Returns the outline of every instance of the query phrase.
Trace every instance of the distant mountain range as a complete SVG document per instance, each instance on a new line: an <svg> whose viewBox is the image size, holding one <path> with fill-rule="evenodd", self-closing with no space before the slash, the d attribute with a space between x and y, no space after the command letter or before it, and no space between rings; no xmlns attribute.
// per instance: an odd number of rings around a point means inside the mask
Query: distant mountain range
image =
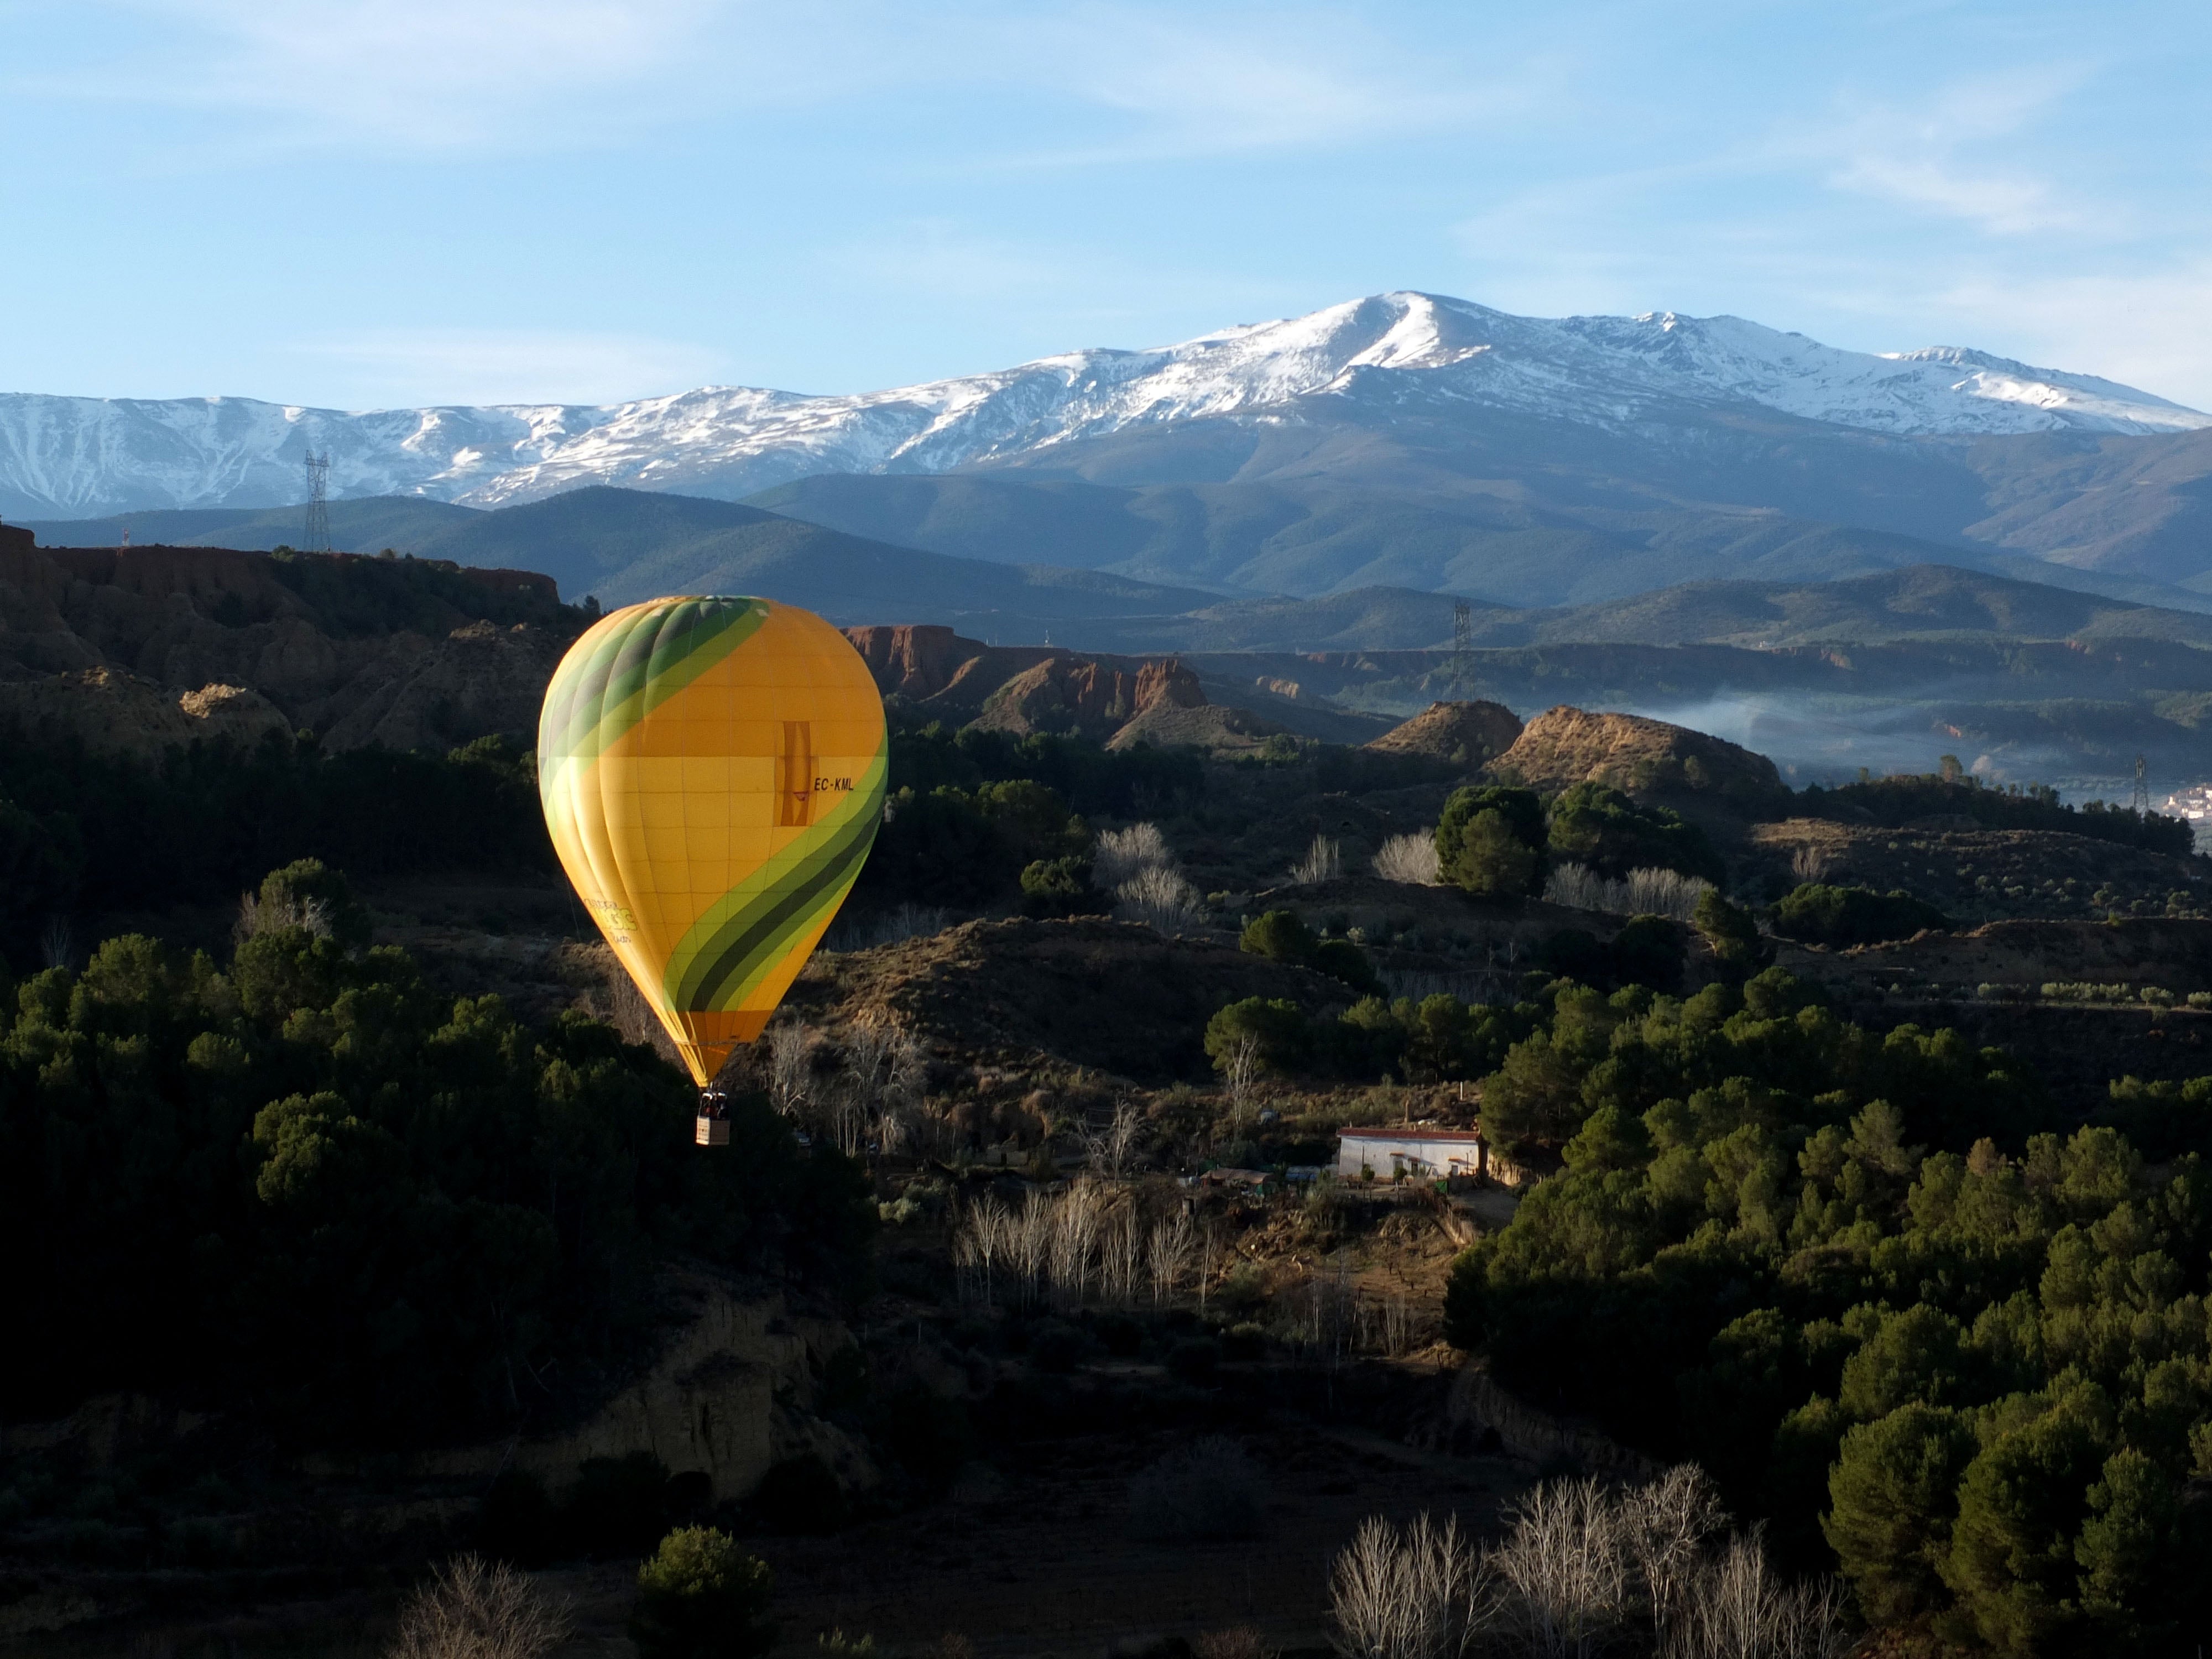
<svg viewBox="0 0 2212 1659"><path fill-rule="evenodd" d="M805 605L841 623L939 622L997 642L1054 641L1078 648L1123 653L1438 649L1453 644L1456 602L1452 595L1384 583L1310 598L1243 599L1070 566L1013 565L899 546L738 503L589 486L537 501L487 511L399 497L334 503L330 515L338 541L475 566L528 568L552 576L568 599L592 593L609 607L670 592L747 592ZM1773 647L1978 636L2035 641L2150 639L2212 647L2212 613L2089 593L1929 560L1831 581L1742 580L1678 584L1593 604L1545 607L1470 606L1469 643L1485 648L1583 642ZM298 538L301 514L289 509L180 509L116 519L33 522L45 545L114 545L128 528L134 544L273 550Z"/></svg>
<svg viewBox="0 0 2212 1659"><path fill-rule="evenodd" d="M752 592L806 606L842 624L914 620L947 623L995 641L1042 640L1075 618L1109 617L1126 624L1178 616L1218 601L1213 592L1144 582L1097 570L1004 563L894 546L741 504L603 487L590 487L490 512L401 497L332 503L329 512L335 540L355 550L393 550L472 566L531 569L553 577L570 601L593 594L609 607L673 592ZM133 544L272 550L301 538L300 509L181 509L99 520L29 522L43 545L116 545L127 530Z"/></svg>
<svg viewBox="0 0 2212 1659"><path fill-rule="evenodd" d="M333 493L487 507L537 501L590 483L739 501L874 542L1015 567L1053 566L1231 595L1316 597L1382 586L1454 592L1492 604L1555 606L1601 601L1694 579L1808 581L1929 562L2054 562L2069 583L2149 582L2212 592L2212 417L2120 384L1950 347L1886 356L1839 350L1730 317L1521 319L1456 299L1397 292L1146 351L1078 350L1000 372L848 397L716 387L612 406L444 408L351 414L224 398L155 401L0 395L0 514L42 520L159 507L264 507L298 499L304 453L330 452Z"/></svg>

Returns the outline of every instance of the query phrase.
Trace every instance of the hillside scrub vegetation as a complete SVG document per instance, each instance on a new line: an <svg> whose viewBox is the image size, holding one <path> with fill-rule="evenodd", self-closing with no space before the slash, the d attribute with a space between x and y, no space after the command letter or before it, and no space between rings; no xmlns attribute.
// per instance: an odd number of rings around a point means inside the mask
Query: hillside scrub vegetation
<svg viewBox="0 0 2212 1659"><path fill-rule="evenodd" d="M1790 939L1833 947L1875 944L1910 938L1923 931L1948 931L1954 924L1942 910L1898 889L1883 894L1858 886L1805 883L1784 896L1774 908L1774 932Z"/></svg>
<svg viewBox="0 0 2212 1659"><path fill-rule="evenodd" d="M1662 1456L1695 1458L1742 1512L1769 1518L1772 1544L1786 1564L1838 1560L1871 1620L1916 1623L2008 1654L2069 1652L2100 1642L2157 1653L2202 1623L2206 1516L2182 1499L2190 1479L2212 1474L2212 1363L2203 1315L2212 1240L2212 1182L2195 1150L2154 1169L2111 1126L2043 1133L2036 1086L2001 1054L1905 1025L1880 1038L1833 1018L1810 989L1770 969L1735 993L1716 985L1687 1000L1559 988L1544 1026L1514 1045L1486 1089L1485 1122L1502 1141L1527 1137L1560 1146L1566 1170L1529 1193L1508 1227L1477 1243L1454 1267L1447 1311L1455 1340L1486 1350L1499 1380L1529 1399L1595 1416L1620 1437Z"/></svg>
<svg viewBox="0 0 2212 1659"><path fill-rule="evenodd" d="M1680 1465L1644 1485L1610 1489L1594 1480L1556 1480L1539 1484L1511 1507L1511 1526L1502 1540L1488 1544L1462 1535L1455 1516L1437 1524L1425 1511L1401 1528L1380 1516L1370 1518L1332 1565L1332 1609L1342 1652L1382 1659L1435 1659L1467 1651L1548 1659L1557 1656L1616 1652L1662 1659L1839 1659L1856 1641L1844 1595L1832 1577L1792 1583L1771 1564L1759 1527L1735 1531L1710 1483L1694 1466Z"/></svg>
<svg viewBox="0 0 2212 1659"><path fill-rule="evenodd" d="M2097 800L2077 807L2062 803L2056 789L2042 785L1988 787L1951 759L1942 773L1894 775L1829 787L1809 784L1797 797L1795 810L1804 816L1901 828L1935 817L1964 817L1990 829L2057 831L2179 856L2192 852L2192 834L2187 821Z"/></svg>
<svg viewBox="0 0 2212 1659"><path fill-rule="evenodd" d="M127 1389L232 1403L293 1443L408 1444L504 1425L568 1402L540 1381L550 1372L579 1388L623 1361L653 1316L655 1264L672 1252L727 1267L781 1265L842 1283L860 1273L874 1209L859 1168L827 1149L805 1153L762 1097L733 1103L732 1158L694 1155L689 1082L647 1050L573 1012L535 1031L520 1024L497 997L441 997L398 949L349 950L337 928L285 918L246 934L228 966L133 935L107 939L81 971L50 968L13 988L14 1019L0 1039L0 1241L11 1264L0 1305L15 1355L0 1383L10 1414L50 1413L100 1390ZM262 889L262 908L346 902L328 873L293 866Z"/></svg>
<svg viewBox="0 0 2212 1659"><path fill-rule="evenodd" d="M1667 871L1709 884L1725 877L1724 862L1703 831L1668 808L1640 806L1622 792L1601 784L1583 782L1547 799L1528 789L1498 785L1462 787L1448 799L1434 835L1440 878L1474 893L1499 897L1544 891L1547 872L1559 866L1573 867L1600 881L1625 881L1636 872Z"/></svg>
<svg viewBox="0 0 2212 1659"><path fill-rule="evenodd" d="M1093 835L1083 814L1132 818L1162 805L1194 801L1204 791L1205 769L1194 756L1144 746L1113 752L1082 738L1039 733L1017 738L1006 732L903 721L893 708L890 734L889 799L884 824L856 889L856 899L866 908L890 908L902 903L975 908L1018 898L1029 915L1099 914L1112 908L1119 889L1139 872L1092 865Z"/></svg>
<svg viewBox="0 0 2212 1659"><path fill-rule="evenodd" d="M309 856L366 878L454 871L551 872L553 856L538 806L534 756L495 736L435 756L366 748L325 754L312 738L274 736L249 751L220 742L169 750L158 765L0 732L0 953L19 970L39 960L37 937L52 916L231 899L270 869Z"/></svg>

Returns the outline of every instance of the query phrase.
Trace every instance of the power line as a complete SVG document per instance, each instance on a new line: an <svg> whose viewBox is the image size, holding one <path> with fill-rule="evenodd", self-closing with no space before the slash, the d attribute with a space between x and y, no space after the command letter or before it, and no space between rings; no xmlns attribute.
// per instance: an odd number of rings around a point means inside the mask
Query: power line
<svg viewBox="0 0 2212 1659"><path fill-rule="evenodd" d="M331 550L327 507L327 478L331 457L326 449L319 457L310 448L304 458L308 492L303 534L303 550L321 553Z"/></svg>

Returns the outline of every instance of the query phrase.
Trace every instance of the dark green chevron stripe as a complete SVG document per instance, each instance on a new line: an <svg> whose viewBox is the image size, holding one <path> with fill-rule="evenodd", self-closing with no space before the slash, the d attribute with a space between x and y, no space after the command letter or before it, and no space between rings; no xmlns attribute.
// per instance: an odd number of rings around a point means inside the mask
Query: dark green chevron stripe
<svg viewBox="0 0 2212 1659"><path fill-rule="evenodd" d="M597 643L589 658L563 671L550 693L541 726L541 774L561 762L593 760L649 714L742 645L765 621L769 608L759 601L743 598L677 599L643 611Z"/></svg>
<svg viewBox="0 0 2212 1659"><path fill-rule="evenodd" d="M758 888L732 905L727 899L704 916L672 954L664 984L672 1008L701 1011L726 1007L740 998L810 926L824 904L831 902L855 879L879 829L886 768L881 754L872 760L866 774L832 818L779 857L782 865Z"/></svg>

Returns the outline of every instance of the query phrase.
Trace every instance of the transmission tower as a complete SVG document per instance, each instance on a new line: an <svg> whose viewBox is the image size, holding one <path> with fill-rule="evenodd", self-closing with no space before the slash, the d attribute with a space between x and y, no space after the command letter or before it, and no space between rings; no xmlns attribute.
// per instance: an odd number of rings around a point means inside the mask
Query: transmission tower
<svg viewBox="0 0 2212 1659"><path fill-rule="evenodd" d="M1470 603L1463 599L1455 600L1453 630L1455 654L1464 655L1470 650L1472 637L1472 607Z"/></svg>
<svg viewBox="0 0 2212 1659"><path fill-rule="evenodd" d="M2150 809L2149 795L2146 775L2146 757L2139 753L2135 761L2135 778L2130 805L2132 811L2140 815L2148 815Z"/></svg>
<svg viewBox="0 0 2212 1659"><path fill-rule="evenodd" d="M310 448L305 458L307 489L302 550L319 553L331 550L327 507L327 478L331 457L326 449L319 457Z"/></svg>

